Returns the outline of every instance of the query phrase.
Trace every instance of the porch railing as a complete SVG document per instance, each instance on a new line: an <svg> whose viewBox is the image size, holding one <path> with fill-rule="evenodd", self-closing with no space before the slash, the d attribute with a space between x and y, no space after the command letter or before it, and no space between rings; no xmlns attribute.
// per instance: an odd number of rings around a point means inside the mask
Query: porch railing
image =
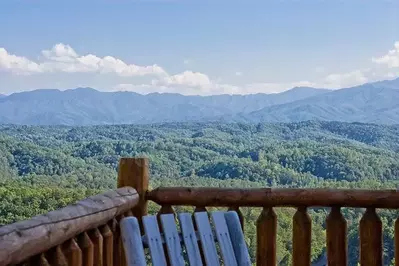
<svg viewBox="0 0 399 266"><path fill-rule="evenodd" d="M256 223L257 233L256 265L277 265L276 253L277 218L274 208L279 207L294 207L297 211L293 217L293 236L292 261L294 266L311 265L311 219L308 213L309 207L329 207L330 212L326 220L326 236L327 258L329 266L344 266L348 264L347 223L341 212L342 207L363 208L367 209L359 223L360 245L360 264L367 266L383 265L382 223L376 212L376 208L389 209L399 209L399 192L395 190L351 190L329 189L273 189L269 188L251 189L215 188L161 187L149 191L149 161L143 158L122 158L119 165L118 189L88 198L59 210L24 221L5 226L0 228L0 265L18 264L23 265L95 265L114 266L125 265L118 223L121 218L133 215L139 218L147 214L147 202L152 201L161 206L159 213L174 213L173 206L194 206L196 211L204 211L208 207L224 207L237 211L244 226L240 207L261 207L262 211ZM395 263L399 266L399 221L395 225Z"/></svg>

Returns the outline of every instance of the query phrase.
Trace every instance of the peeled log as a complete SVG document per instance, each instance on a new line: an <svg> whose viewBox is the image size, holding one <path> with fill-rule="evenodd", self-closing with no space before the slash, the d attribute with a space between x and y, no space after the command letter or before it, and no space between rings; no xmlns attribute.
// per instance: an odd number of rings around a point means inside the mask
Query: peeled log
<svg viewBox="0 0 399 266"><path fill-rule="evenodd" d="M306 189L284 188L248 188L244 189L232 188L211 188L205 187L201 188L181 187L161 187L148 192L146 196L147 200L151 200L160 205L205 206L213 207L234 206L246 207L244 206L255 207L271 206L278 207L297 207L301 206L314 207L328 207L339 206L343 207L378 208L382 208L399 209L399 191L393 190L371 190L349 189Z"/></svg>
<svg viewBox="0 0 399 266"><path fill-rule="evenodd" d="M88 230L93 229L105 224L116 216L133 208L139 202L139 196L134 188L124 187L88 198L66 207L46 214L34 217L30 220L14 223L0 228L0 265L16 264L26 260L30 257L48 250L53 247L59 245L77 235Z"/></svg>

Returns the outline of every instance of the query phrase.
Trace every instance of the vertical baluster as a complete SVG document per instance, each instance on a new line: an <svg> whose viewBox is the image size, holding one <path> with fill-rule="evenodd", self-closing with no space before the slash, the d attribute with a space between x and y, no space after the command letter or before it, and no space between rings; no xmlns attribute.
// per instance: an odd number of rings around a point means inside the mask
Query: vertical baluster
<svg viewBox="0 0 399 266"><path fill-rule="evenodd" d="M113 266L113 235L111 230L109 226L106 224L100 228L100 231L102 235L103 239L103 262L104 266Z"/></svg>
<svg viewBox="0 0 399 266"><path fill-rule="evenodd" d="M276 266L276 246L277 224L277 217L272 207L264 207L257 221L257 238L256 265L263 266Z"/></svg>
<svg viewBox="0 0 399 266"><path fill-rule="evenodd" d="M66 258L63 253L61 246L57 246L48 251L48 262L53 266L68 266L68 263Z"/></svg>
<svg viewBox="0 0 399 266"><path fill-rule="evenodd" d="M311 219L307 212L306 207L299 207L293 218L293 266L306 266L306 265L310 266L311 260Z"/></svg>
<svg viewBox="0 0 399 266"><path fill-rule="evenodd" d="M119 266L120 264L120 248L123 248L120 245L121 242L120 231L118 222L115 217L110 223L109 225L113 235L113 265L115 266Z"/></svg>
<svg viewBox="0 0 399 266"><path fill-rule="evenodd" d="M242 213L239 207L240 206L232 206L231 208L230 206L228 210L231 211L235 211L237 214L239 218L241 225L242 230L244 231L244 218Z"/></svg>
<svg viewBox="0 0 399 266"><path fill-rule="evenodd" d="M44 253L41 254L34 257L30 260L30 264L36 266L50 266L50 264L47 259Z"/></svg>
<svg viewBox="0 0 399 266"><path fill-rule="evenodd" d="M134 215L133 214L132 210L128 210L125 214L125 217L129 217Z"/></svg>
<svg viewBox="0 0 399 266"><path fill-rule="evenodd" d="M82 252L75 239L73 238L70 240L65 242L64 245L64 254L68 262L68 265L77 266L82 266Z"/></svg>
<svg viewBox="0 0 399 266"><path fill-rule="evenodd" d="M360 221L360 264L366 266L382 266L382 223L376 212L374 208L368 208Z"/></svg>
<svg viewBox="0 0 399 266"><path fill-rule="evenodd" d="M119 256L119 264L117 264L115 265L121 266L125 266L126 264L125 252L123 247L123 243L121 235L120 225L120 221L126 216L123 214L121 214L121 215L117 217L117 222L118 220L117 227L118 225L117 230L119 233L119 237L117 245L115 250L116 254L114 255Z"/></svg>
<svg viewBox="0 0 399 266"><path fill-rule="evenodd" d="M93 244L93 251L94 261L94 265L99 266L103 266L103 238L98 228L94 229L89 232L89 236Z"/></svg>
<svg viewBox="0 0 399 266"><path fill-rule="evenodd" d="M157 214L159 220L161 214L175 214L174 209L173 210L172 206L168 205L163 205Z"/></svg>
<svg viewBox="0 0 399 266"><path fill-rule="evenodd" d="M205 206L196 206L194 210L194 212L207 212L207 210Z"/></svg>
<svg viewBox="0 0 399 266"><path fill-rule="evenodd" d="M331 211L326 220L327 234L327 257L329 266L347 266L347 223L341 212L339 207L332 207Z"/></svg>
<svg viewBox="0 0 399 266"><path fill-rule="evenodd" d="M85 232L80 235L79 234L78 241L79 247L81 248L82 254L82 265L85 266L93 266L94 264L94 246L90 238L86 232Z"/></svg>
<svg viewBox="0 0 399 266"><path fill-rule="evenodd" d="M394 235L395 241L395 266L399 266L399 218L397 218L395 222L395 237Z"/></svg>

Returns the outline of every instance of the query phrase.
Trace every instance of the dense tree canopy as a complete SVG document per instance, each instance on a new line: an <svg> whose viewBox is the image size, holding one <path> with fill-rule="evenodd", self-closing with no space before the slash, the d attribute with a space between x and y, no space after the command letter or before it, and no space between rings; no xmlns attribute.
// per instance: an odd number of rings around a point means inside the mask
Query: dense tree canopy
<svg viewBox="0 0 399 266"><path fill-rule="evenodd" d="M0 127L0 225L17 221L64 206L75 201L116 186L116 173L119 157L146 156L150 159L151 187L164 186L273 187L326 187L349 188L396 188L398 184L399 164L399 127L355 123L321 122L302 122L285 124L269 124L177 123L150 125L135 125L72 127L55 126L49 127L37 127L4 125ZM276 210L278 217L278 258L281 265L289 265L290 259L293 209L282 208ZM325 219L328 209L312 209L310 213L313 220L313 259L317 259L325 248ZM358 256L358 222L364 210L352 209L343 209L349 227L350 265L356 265ZM393 226L398 212L380 211L384 227L385 263L390 266L393 256ZM262 210L255 208L243 208L246 221L246 235L253 258L255 250L255 222ZM155 212L158 207L152 204L149 211Z"/></svg>

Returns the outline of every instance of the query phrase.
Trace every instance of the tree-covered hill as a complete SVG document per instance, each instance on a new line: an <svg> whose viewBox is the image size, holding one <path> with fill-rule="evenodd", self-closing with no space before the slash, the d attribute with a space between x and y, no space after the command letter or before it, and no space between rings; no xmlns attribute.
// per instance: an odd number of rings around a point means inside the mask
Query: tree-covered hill
<svg viewBox="0 0 399 266"><path fill-rule="evenodd" d="M330 122L299 122L295 123L258 124L238 123L234 124L218 123L173 123L161 124L75 127L59 126L26 126L4 125L0 127L0 224L6 224L57 208L85 197L116 186L116 171L119 157L145 156L150 158L151 187L164 186L271 187L299 187L394 188L398 186L399 162L399 126L386 126L370 124ZM278 257L281 265L289 265L290 260L292 217L294 209L278 209L279 233ZM313 258L320 256L325 248L325 235L324 222L328 209L314 209L310 211L313 219ZM357 224L364 210L352 209L343 209L348 222L351 265L356 265L358 254ZM388 266L393 257L393 226L398 212L380 211L384 226L385 261ZM255 222L260 212L259 208L244 208L243 213L246 218L246 236L253 255L255 251ZM151 211L155 211L157 207L151 204Z"/></svg>

